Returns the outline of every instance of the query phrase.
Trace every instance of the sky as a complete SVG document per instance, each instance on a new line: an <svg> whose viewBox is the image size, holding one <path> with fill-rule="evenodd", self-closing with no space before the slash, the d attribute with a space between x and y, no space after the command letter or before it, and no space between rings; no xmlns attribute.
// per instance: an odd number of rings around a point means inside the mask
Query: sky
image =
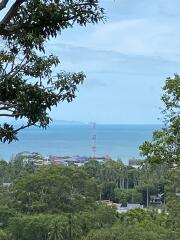
<svg viewBox="0 0 180 240"><path fill-rule="evenodd" d="M180 72L180 0L138 0L134 1L130 0L100 0L101 6L105 8L107 22L94 25L89 25L85 28L76 26L75 27L64 31L57 38L50 41L47 45L47 52L55 54L59 57L61 62L60 69L74 72L83 71L87 77L83 85L79 87L76 99L71 103L62 103L57 108L53 108L51 115L55 120L61 120L104 123L123 124L155 124L160 123L158 119L160 115L162 88L167 77Z"/></svg>
<svg viewBox="0 0 180 240"><path fill-rule="evenodd" d="M160 111L162 104L160 99L162 94L162 87L167 77L172 76L180 71L180 0L138 0L134 1L130 0L101 0L100 3L105 9L107 19L105 23L101 23L97 25L89 25L85 28L81 27L77 27L63 31L62 34L48 44L48 52L57 54L61 61L61 69L69 71L83 71L87 77L83 85L79 87L76 99L70 104L64 103L53 109L51 115L55 119L89 122L123 124L156 124L161 122L157 119L161 116Z"/></svg>

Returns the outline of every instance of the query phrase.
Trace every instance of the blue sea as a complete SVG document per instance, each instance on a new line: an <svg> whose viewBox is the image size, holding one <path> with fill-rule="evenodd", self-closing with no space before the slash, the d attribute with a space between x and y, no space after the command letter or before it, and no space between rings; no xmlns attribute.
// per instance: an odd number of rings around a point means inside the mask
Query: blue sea
<svg viewBox="0 0 180 240"><path fill-rule="evenodd" d="M0 143L0 158L5 160L9 160L14 157L17 153L25 151L34 152L38 152L46 156L48 155L69 156L79 155L82 156L92 156L92 140L93 130L91 124L74 125L72 124L68 125L64 124L55 124L50 126L47 130L40 129L35 127L23 130L19 135L19 141L8 144ZM159 125L96 125L96 155L101 156L110 155L114 159L121 159L125 163L127 163L129 159L136 158L140 157L139 152L139 146L146 140L151 140L153 131L162 127Z"/></svg>

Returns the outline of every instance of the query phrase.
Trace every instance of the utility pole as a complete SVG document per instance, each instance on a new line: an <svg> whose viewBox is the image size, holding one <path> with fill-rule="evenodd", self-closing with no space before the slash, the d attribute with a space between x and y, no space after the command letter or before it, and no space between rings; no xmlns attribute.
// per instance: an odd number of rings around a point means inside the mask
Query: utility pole
<svg viewBox="0 0 180 240"><path fill-rule="evenodd" d="M147 199L146 207L147 206L148 209L149 205L149 189L147 185L146 197Z"/></svg>

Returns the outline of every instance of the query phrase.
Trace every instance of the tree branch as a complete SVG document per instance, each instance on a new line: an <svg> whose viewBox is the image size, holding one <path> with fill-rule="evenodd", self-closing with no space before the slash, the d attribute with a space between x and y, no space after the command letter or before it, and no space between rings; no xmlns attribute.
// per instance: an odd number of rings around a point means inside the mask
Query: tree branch
<svg viewBox="0 0 180 240"><path fill-rule="evenodd" d="M9 0L2 0L0 3L0 11L5 8Z"/></svg>
<svg viewBox="0 0 180 240"><path fill-rule="evenodd" d="M28 22L19 24L15 24L10 26L6 26L12 18L13 17L16 15L18 8L23 2L26 2L26 0L16 0L16 1L11 7L8 12L5 16L0 23L0 34L7 36L11 35L11 34L15 33L20 29L30 29L32 28L32 24ZM80 16L81 16L83 12L85 14L88 12L83 8L87 6L91 7L94 6L94 8L97 4L96 1L92 0L92 2L82 3L77 3L72 5L73 7L78 9L78 7L80 11L77 11L80 13L71 16L60 19L61 22L74 21Z"/></svg>
<svg viewBox="0 0 180 240"><path fill-rule="evenodd" d="M15 117L10 114L0 114L0 117Z"/></svg>
<svg viewBox="0 0 180 240"><path fill-rule="evenodd" d="M2 106L4 107L0 107L0 111L5 110L10 112L14 112L11 108L13 107Z"/></svg>
<svg viewBox="0 0 180 240"><path fill-rule="evenodd" d="M4 17L0 23L1 25L5 25L10 21L13 16L15 16L16 13L19 7L25 0L16 0L15 2L11 7Z"/></svg>
<svg viewBox="0 0 180 240"><path fill-rule="evenodd" d="M12 114L14 113L10 114L2 113L1 115L0 113L0 117L15 117L20 115L22 115L18 113L14 114L16 113Z"/></svg>
<svg viewBox="0 0 180 240"><path fill-rule="evenodd" d="M1 105L11 108L17 106L17 104L12 103L8 101L0 101L0 105Z"/></svg>
<svg viewBox="0 0 180 240"><path fill-rule="evenodd" d="M20 127L14 130L14 133L16 133L21 130L29 127L35 125L35 123L30 123L26 125L23 125Z"/></svg>
<svg viewBox="0 0 180 240"><path fill-rule="evenodd" d="M17 68L17 66L10 70L10 72L5 75L5 77L10 78L12 78L16 75L22 70L23 70L26 65L27 65L30 60L27 60L23 65L22 62L23 64L23 60Z"/></svg>

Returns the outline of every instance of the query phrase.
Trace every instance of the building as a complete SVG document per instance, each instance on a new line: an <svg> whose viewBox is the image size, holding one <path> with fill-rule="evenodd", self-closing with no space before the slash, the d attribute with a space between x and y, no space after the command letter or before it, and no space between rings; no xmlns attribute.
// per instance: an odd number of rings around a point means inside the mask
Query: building
<svg viewBox="0 0 180 240"><path fill-rule="evenodd" d="M130 161L129 159L129 164L128 165L134 168L138 168L142 165L143 161L144 160L132 159Z"/></svg>
<svg viewBox="0 0 180 240"><path fill-rule="evenodd" d="M129 204L128 202L127 207L121 207L121 206L116 210L120 213L125 213L129 211L129 210L136 209L140 209L138 208L143 209L143 205L139 204L135 204L133 203Z"/></svg>

